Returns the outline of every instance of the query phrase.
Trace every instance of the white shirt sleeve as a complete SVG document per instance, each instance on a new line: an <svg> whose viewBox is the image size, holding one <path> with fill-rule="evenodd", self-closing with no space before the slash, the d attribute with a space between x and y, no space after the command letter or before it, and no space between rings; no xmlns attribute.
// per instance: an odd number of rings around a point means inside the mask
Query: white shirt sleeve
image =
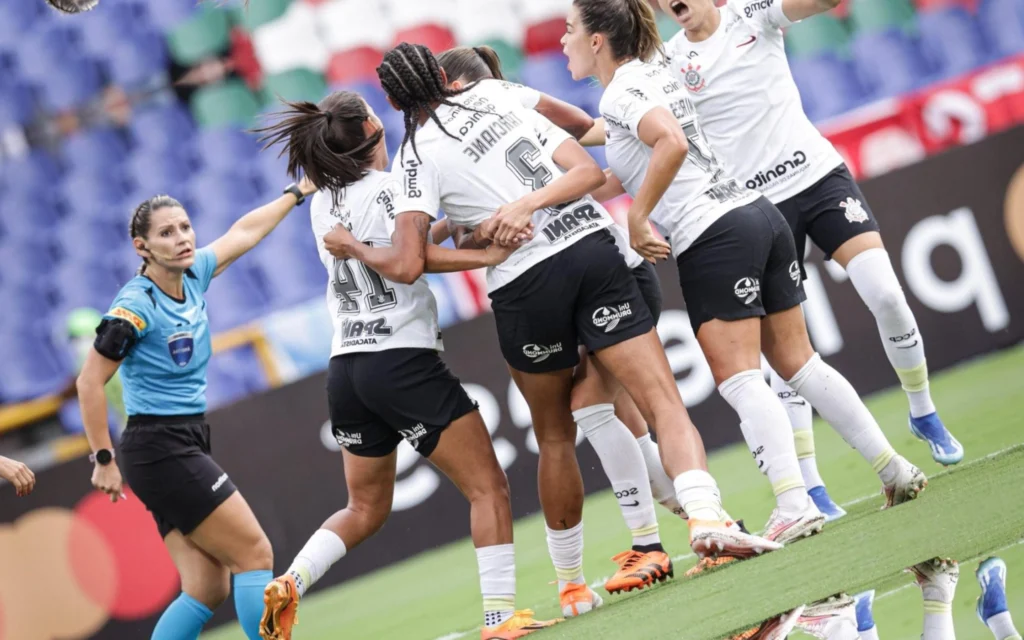
<svg viewBox="0 0 1024 640"><path fill-rule="evenodd" d="M525 118L533 127L543 148L548 149L552 154L564 141L576 139L564 130L560 128L538 112L530 110L525 114Z"/></svg>
<svg viewBox="0 0 1024 640"><path fill-rule="evenodd" d="M627 129L630 135L639 138L638 128L643 117L652 110L660 105L652 96L649 89L637 83L623 82L611 84L601 101L601 113L613 126L617 126Z"/></svg>
<svg viewBox="0 0 1024 640"><path fill-rule="evenodd" d="M330 213L332 205L331 198L323 192L318 192L313 196L310 206L310 212L312 228L318 248L318 253L322 263L329 268L333 262L333 258L325 248L324 236L331 231L337 221Z"/></svg>
<svg viewBox="0 0 1024 640"><path fill-rule="evenodd" d="M541 92L529 87L516 83L505 81L497 81L505 90L513 94L523 107L527 109L535 109L539 103L541 98Z"/></svg>
<svg viewBox="0 0 1024 640"><path fill-rule="evenodd" d="M410 211L420 211L428 214L432 219L436 219L437 214L441 207L441 175L433 161L423 153L417 158L410 145L406 146L401 165L395 167L393 174L402 181L398 186L395 206L395 215Z"/></svg>
<svg viewBox="0 0 1024 640"><path fill-rule="evenodd" d="M776 31L792 25L796 23L786 17L782 8L783 0L728 0L728 8L736 13L748 22L763 32Z"/></svg>
<svg viewBox="0 0 1024 640"><path fill-rule="evenodd" d="M392 177L381 184L378 192L374 199L374 206L380 208L374 213L383 217L388 237L393 236L396 225L396 216L400 213L414 209L398 210L396 206L402 186L398 179ZM432 220L436 218L436 209L431 211L425 211Z"/></svg>

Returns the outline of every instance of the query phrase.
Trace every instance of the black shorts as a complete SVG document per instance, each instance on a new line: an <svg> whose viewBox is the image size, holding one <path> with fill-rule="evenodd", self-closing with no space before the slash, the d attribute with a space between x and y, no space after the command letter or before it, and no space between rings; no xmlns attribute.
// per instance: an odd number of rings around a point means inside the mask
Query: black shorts
<svg viewBox="0 0 1024 640"><path fill-rule="evenodd" d="M677 259L680 282L688 314L695 334L702 324L713 319L736 320L779 312L797 306L805 300L793 237L781 213L765 198L761 197L753 203L731 210L710 226Z"/></svg>
<svg viewBox="0 0 1024 640"><path fill-rule="evenodd" d="M867 201L846 165L842 164L806 190L776 205L785 218L793 234L802 276L806 278L803 264L807 236L824 252L826 259L830 259L834 251L847 241L861 234L879 230L879 226Z"/></svg>
<svg viewBox="0 0 1024 640"><path fill-rule="evenodd" d="M130 488L152 514L162 538L175 529L188 536L221 504L237 491L230 478L211 456L210 428L202 415L192 416L131 416L119 442L119 459L124 478Z"/></svg>
<svg viewBox="0 0 1024 640"><path fill-rule="evenodd" d="M651 314L653 323L657 326L663 307L663 296L659 279L654 265L646 260L632 270L632 273Z"/></svg>
<svg viewBox="0 0 1024 640"><path fill-rule="evenodd" d="M506 362L516 370L529 373L540 373L576 367L579 361L578 344L584 344L590 352L606 348L650 331L654 326L650 312L634 276L626 265L610 233L601 229L531 268L490 295L501 349Z"/></svg>
<svg viewBox="0 0 1024 640"><path fill-rule="evenodd" d="M457 377L452 374L435 350L406 348L343 355L332 358L329 365L327 383L329 410L333 433L339 444L355 455L366 457L382 457L391 454L404 438L424 457L429 457L436 447L441 434L452 422L475 410L478 406L468 396Z"/></svg>

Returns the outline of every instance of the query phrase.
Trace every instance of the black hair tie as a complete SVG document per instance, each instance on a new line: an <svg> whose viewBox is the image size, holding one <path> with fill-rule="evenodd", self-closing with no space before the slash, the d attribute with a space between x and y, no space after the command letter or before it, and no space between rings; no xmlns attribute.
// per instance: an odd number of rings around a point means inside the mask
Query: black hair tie
<svg viewBox="0 0 1024 640"><path fill-rule="evenodd" d="M332 117L332 112L328 110L328 111L323 112L325 115L326 121L328 125L329 127L330 125L331 127L333 115Z"/></svg>

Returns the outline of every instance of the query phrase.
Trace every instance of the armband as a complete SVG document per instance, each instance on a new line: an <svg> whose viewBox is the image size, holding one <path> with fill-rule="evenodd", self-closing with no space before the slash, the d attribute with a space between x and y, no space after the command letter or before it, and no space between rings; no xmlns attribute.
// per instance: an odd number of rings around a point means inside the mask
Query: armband
<svg viewBox="0 0 1024 640"><path fill-rule="evenodd" d="M95 350L101 355L111 360L120 361L126 357L137 341L137 336L133 324L121 318L104 318L96 331L97 335L94 345Z"/></svg>

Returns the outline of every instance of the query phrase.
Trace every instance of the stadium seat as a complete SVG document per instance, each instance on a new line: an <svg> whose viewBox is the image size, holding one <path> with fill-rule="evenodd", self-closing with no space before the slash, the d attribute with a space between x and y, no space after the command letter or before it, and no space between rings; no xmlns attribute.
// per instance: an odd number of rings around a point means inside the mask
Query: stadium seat
<svg viewBox="0 0 1024 640"><path fill-rule="evenodd" d="M424 45L433 52L439 53L455 46L456 42L453 34L447 27L437 24L428 24L420 26L397 30L395 34L393 46L403 42Z"/></svg>
<svg viewBox="0 0 1024 640"><path fill-rule="evenodd" d="M47 234L57 227L60 219L61 212L59 203L55 193L48 189L43 189L39 191L30 192L21 190L11 190L0 199L4 214L2 219L7 236L22 237L40 234Z"/></svg>
<svg viewBox="0 0 1024 640"><path fill-rule="evenodd" d="M207 384L206 393L207 407L209 411L229 405L240 400L252 392L247 386L239 371L233 367L233 363L227 363L222 360L225 354L216 354L210 361L207 371Z"/></svg>
<svg viewBox="0 0 1024 640"><path fill-rule="evenodd" d="M954 76L971 70L989 61L991 57L988 52L987 45L977 24L962 7L931 10L919 15L918 22L922 52L936 70L944 77Z"/></svg>
<svg viewBox="0 0 1024 640"><path fill-rule="evenodd" d="M242 27L251 32L264 25L273 22L285 14L293 0L263 0L259 2L250 2L247 7L240 12Z"/></svg>
<svg viewBox="0 0 1024 640"><path fill-rule="evenodd" d="M49 319L53 310L53 301L49 295L34 284L23 282L0 283L0 295L4 301L4 305L9 309L16 309L18 318L25 319ZM0 322L0 326L5 326L11 323L16 323L15 318L9 317Z"/></svg>
<svg viewBox="0 0 1024 640"><path fill-rule="evenodd" d="M229 27L228 12L209 3L200 3L198 11L172 29L167 36L168 47L172 58L180 65L188 67L208 58L220 55L228 50L229 40Z"/></svg>
<svg viewBox="0 0 1024 640"><path fill-rule="evenodd" d="M20 42L47 9L39 2L24 2L6 1L0 3L0 48Z"/></svg>
<svg viewBox="0 0 1024 640"><path fill-rule="evenodd" d="M528 56L539 54L561 51L561 39L566 32L564 16L548 20L528 26L524 40L524 50Z"/></svg>
<svg viewBox="0 0 1024 640"><path fill-rule="evenodd" d="M858 34L890 30L895 28L909 30L914 28L916 11L909 0L857 0L851 4L849 18L854 32Z"/></svg>
<svg viewBox="0 0 1024 640"><path fill-rule="evenodd" d="M977 11L979 4L979 0L915 0L915 5L918 11L921 12L937 9L942 9L952 7L960 7L969 12L973 13Z"/></svg>
<svg viewBox="0 0 1024 640"><path fill-rule="evenodd" d="M567 66L566 57L559 52L528 57L524 62L520 74L521 80L524 84L569 102L573 102L576 94L581 88L586 86L586 81L578 82L573 80Z"/></svg>
<svg viewBox="0 0 1024 640"><path fill-rule="evenodd" d="M456 0L454 16L452 22L453 33L460 44L476 44L497 41L506 42L518 49L522 44L525 27L519 14L511 2L490 1L485 10L481 10L478 0Z"/></svg>
<svg viewBox="0 0 1024 640"><path fill-rule="evenodd" d="M62 310L80 307L90 307L98 309L107 309L123 284L113 268L101 260L102 256L98 254L91 259L87 257L77 260L68 259L59 264L52 275L59 284L55 289L58 301L57 308Z"/></svg>
<svg viewBox="0 0 1024 640"><path fill-rule="evenodd" d="M81 48L83 52L91 56L111 59L112 46L116 43L139 38L140 32L137 21L138 16L129 11L122 10L121 7L110 7L106 5L82 14L76 20L75 25L81 35Z"/></svg>
<svg viewBox="0 0 1024 640"><path fill-rule="evenodd" d="M317 257L315 249L311 252L305 252L288 238L275 233L266 243L253 251L252 255L269 297L273 308L280 309L305 302L323 295L327 277L325 269Z"/></svg>
<svg viewBox="0 0 1024 640"><path fill-rule="evenodd" d="M162 31L169 31L188 21L204 5L193 0L160 0L147 2L147 12L153 25Z"/></svg>
<svg viewBox="0 0 1024 640"><path fill-rule="evenodd" d="M865 95L857 80L851 64L831 54L822 54L818 56L791 60L790 66L806 112L812 120L820 120L840 114L861 104L864 100Z"/></svg>
<svg viewBox="0 0 1024 640"><path fill-rule="evenodd" d="M34 82L45 82L49 76L57 72L69 61L82 59L77 43L78 37L77 31L65 25L47 24L37 24L34 29L19 39L15 51L18 70L25 78Z"/></svg>
<svg viewBox="0 0 1024 640"><path fill-rule="evenodd" d="M219 173L234 172L241 166L245 165L260 152L260 146L255 135L234 127L223 127L205 128L199 130L194 141L198 157L206 170Z"/></svg>
<svg viewBox="0 0 1024 640"><path fill-rule="evenodd" d="M1024 4L1019 0L985 0L979 9L979 19L990 43L990 49L1002 56L1014 55L1024 51Z"/></svg>
<svg viewBox="0 0 1024 640"><path fill-rule="evenodd" d="M266 295L259 286L258 282L241 261L213 280L207 294L208 303L208 313L211 329L217 333L236 327L256 319L267 312L268 306Z"/></svg>
<svg viewBox="0 0 1024 640"><path fill-rule="evenodd" d="M561 21L564 33L565 18L571 8L572 0L519 0L518 5L524 23L528 26L538 24L545 21L557 19Z"/></svg>
<svg viewBox="0 0 1024 640"><path fill-rule="evenodd" d="M232 223L260 200L260 194L254 181L248 177L235 172L214 173L210 172L200 172L193 177L187 186L187 193L191 195L191 201L200 203L199 207L204 217L228 218Z"/></svg>
<svg viewBox="0 0 1024 640"><path fill-rule="evenodd" d="M96 163L74 171L65 178L60 186L60 192L73 215L104 220L124 219L126 213L121 210L121 205L131 192L125 179L124 171L116 165L104 165Z"/></svg>
<svg viewBox="0 0 1024 640"><path fill-rule="evenodd" d="M264 98L267 102L277 102L279 98L294 101L302 101L319 102L327 93L325 80L321 74L309 69L296 69L288 72L267 76L264 80L263 88Z"/></svg>
<svg viewBox="0 0 1024 640"><path fill-rule="evenodd" d="M22 283L35 284L39 278L47 276L55 266L57 259L57 255L52 241L41 237L38 235L21 238L6 236L0 244L0 273L5 283Z"/></svg>
<svg viewBox="0 0 1024 640"><path fill-rule="evenodd" d="M520 76L523 62L526 60L522 50L508 41L502 40L489 39L477 44L490 46L498 55L505 77L514 81L518 80Z"/></svg>
<svg viewBox="0 0 1024 640"><path fill-rule="evenodd" d="M364 80L377 80L376 68L382 63L383 53L377 49L365 46L336 53L330 58L325 75L328 83L337 83Z"/></svg>
<svg viewBox="0 0 1024 640"><path fill-rule="evenodd" d="M154 32L145 36L145 40L137 39L120 41L111 46L107 64L110 82L128 90L143 88L154 80L166 74L169 62L168 55L162 39Z"/></svg>
<svg viewBox="0 0 1024 640"><path fill-rule="evenodd" d="M314 8L301 2L294 2L284 16L255 30L252 35L252 45L265 75L279 74L302 68L321 70L326 67L330 54L326 45L316 34L320 27L317 21L317 13ZM296 42L301 42L303 46L295 46Z"/></svg>
<svg viewBox="0 0 1024 640"><path fill-rule="evenodd" d="M181 185L185 183L192 174L193 168L189 159L181 152L175 152L170 149L160 153L137 153L132 156L126 166L129 176L134 179L135 189L154 194L179 192Z"/></svg>
<svg viewBox="0 0 1024 640"><path fill-rule="evenodd" d="M54 182L60 178L61 172L60 164L54 156L42 150L34 150L21 157L4 160L0 160L0 184L4 185L8 191L32 192L51 189Z"/></svg>
<svg viewBox="0 0 1024 640"><path fill-rule="evenodd" d="M6 365L0 369L0 397L9 402L15 402L29 399L57 391L70 382L71 372L55 350L50 340L39 330L34 331L25 329L0 336L0 358Z"/></svg>
<svg viewBox="0 0 1024 640"><path fill-rule="evenodd" d="M852 44L852 52L857 75L868 94L877 98L892 96L915 89L932 80L933 76L917 47L917 43L898 29L889 31L867 32L857 34Z"/></svg>
<svg viewBox="0 0 1024 640"><path fill-rule="evenodd" d="M848 55L850 35L843 23L836 18L828 14L822 14L795 24L785 31L785 40L787 52L792 58L813 56L828 52L841 56Z"/></svg>
<svg viewBox="0 0 1024 640"><path fill-rule="evenodd" d="M99 259L108 251L116 249L120 244L128 241L127 224L116 224L112 221L94 220L79 218L69 218L60 225L61 233L55 235L57 249L63 261L71 261L75 263L84 263Z"/></svg>
<svg viewBox="0 0 1024 640"><path fill-rule="evenodd" d="M249 175L257 180L262 192L278 194L283 187L290 181L286 169L287 161L285 157L278 156L281 149L277 147L262 152L251 161L247 167L240 167L244 170L248 169Z"/></svg>
<svg viewBox="0 0 1024 640"><path fill-rule="evenodd" d="M50 71L44 81L40 81L41 89L40 98L42 109L52 111L64 111L83 106L98 95L103 85L99 68L91 59L78 59L72 58Z"/></svg>
<svg viewBox="0 0 1024 640"><path fill-rule="evenodd" d="M237 126L246 127L254 125L260 109L260 104L256 97L241 80L229 79L217 85L204 86L193 94L190 101L193 116L200 127L218 127Z"/></svg>
<svg viewBox="0 0 1024 640"><path fill-rule="evenodd" d="M363 0L333 0L317 5L314 9L320 35L329 52L346 51L366 46L381 50L389 48L394 38L394 27L391 22L392 15L382 2L367 2ZM351 28L358 24L373 25L373 28Z"/></svg>
<svg viewBox="0 0 1024 640"><path fill-rule="evenodd" d="M127 141L120 131L110 127L96 127L78 131L63 142L63 156L70 169L80 168L85 169L97 167L108 167L117 165L124 161L128 153Z"/></svg>
<svg viewBox="0 0 1024 640"><path fill-rule="evenodd" d="M129 125L134 141L141 150L160 151L170 148L179 148L193 137L195 130L195 125L188 111L178 101L169 104L150 107L135 113Z"/></svg>
<svg viewBox="0 0 1024 640"><path fill-rule="evenodd" d="M12 82L8 84L0 84L0 130L10 125L23 126L30 122L35 113L35 98L30 87L20 82Z"/></svg>

